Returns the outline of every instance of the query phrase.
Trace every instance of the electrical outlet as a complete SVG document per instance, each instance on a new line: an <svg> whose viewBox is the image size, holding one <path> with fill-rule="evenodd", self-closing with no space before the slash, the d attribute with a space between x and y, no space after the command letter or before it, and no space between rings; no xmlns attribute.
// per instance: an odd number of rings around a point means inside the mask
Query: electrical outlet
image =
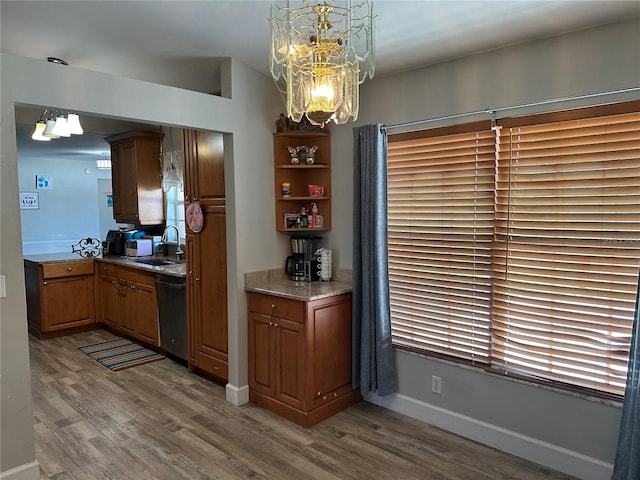
<svg viewBox="0 0 640 480"><path fill-rule="evenodd" d="M442 381L441 377L433 375L432 376L432 392L436 394L441 394L442 385Z"/></svg>

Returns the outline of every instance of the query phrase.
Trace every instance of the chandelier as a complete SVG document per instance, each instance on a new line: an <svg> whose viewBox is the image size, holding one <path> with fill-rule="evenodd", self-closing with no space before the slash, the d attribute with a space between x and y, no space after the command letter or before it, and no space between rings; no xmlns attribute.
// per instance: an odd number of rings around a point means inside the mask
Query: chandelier
<svg viewBox="0 0 640 480"><path fill-rule="evenodd" d="M48 141L62 137L69 137L72 135L82 135L83 131L78 114L68 112L66 118L63 112L59 112L56 116L54 112L45 109L36 123L34 131L32 135L32 139L40 141Z"/></svg>
<svg viewBox="0 0 640 480"><path fill-rule="evenodd" d="M375 68L374 49L373 7L370 1L346 1L328 0L318 4L310 0L295 1L283 0L272 2L269 21L271 26L270 71L286 103L288 116L298 123L304 114L313 125L322 125L331 121L340 124L357 119L359 107L359 85L367 78L373 77Z"/></svg>

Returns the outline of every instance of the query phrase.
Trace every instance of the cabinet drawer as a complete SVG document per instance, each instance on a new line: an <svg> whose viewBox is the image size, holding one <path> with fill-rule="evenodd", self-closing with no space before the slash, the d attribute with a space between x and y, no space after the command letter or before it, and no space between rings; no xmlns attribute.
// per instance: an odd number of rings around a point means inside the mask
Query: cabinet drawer
<svg viewBox="0 0 640 480"><path fill-rule="evenodd" d="M115 264L99 261L97 262L96 263L96 272L99 273L112 276L116 276L117 268Z"/></svg>
<svg viewBox="0 0 640 480"><path fill-rule="evenodd" d="M250 311L276 316L282 318L289 319L298 322L304 322L305 316L305 303L300 301L283 298L269 295L259 294L250 291L248 298L249 303L248 307Z"/></svg>
<svg viewBox="0 0 640 480"><path fill-rule="evenodd" d="M228 364L222 360L200 352L198 356L198 367L202 370L212 374L223 379L228 379Z"/></svg>
<svg viewBox="0 0 640 480"><path fill-rule="evenodd" d="M76 262L70 262L50 263L42 265L44 279L73 276L84 275L92 275L94 270L93 265L93 261L78 261Z"/></svg>
<svg viewBox="0 0 640 480"><path fill-rule="evenodd" d="M117 270L117 276L121 281L123 280L135 282L146 285L155 289L155 273L149 273L134 269L120 267Z"/></svg>

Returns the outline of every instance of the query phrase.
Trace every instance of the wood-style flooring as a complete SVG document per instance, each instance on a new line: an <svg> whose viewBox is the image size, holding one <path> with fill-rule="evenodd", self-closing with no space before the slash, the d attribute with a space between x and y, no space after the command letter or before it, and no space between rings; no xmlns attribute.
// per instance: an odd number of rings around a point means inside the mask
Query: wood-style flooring
<svg viewBox="0 0 640 480"><path fill-rule="evenodd" d="M226 402L224 388L188 372L186 368L168 359L113 373L76 349L80 346L113 337L110 333L99 330L41 342L31 337L30 342L36 457L41 469L41 479L116 480L276 479L280 480L325 479L518 480L567 480L571 477L443 431L394 412L363 402L307 430L251 404L236 407Z"/></svg>

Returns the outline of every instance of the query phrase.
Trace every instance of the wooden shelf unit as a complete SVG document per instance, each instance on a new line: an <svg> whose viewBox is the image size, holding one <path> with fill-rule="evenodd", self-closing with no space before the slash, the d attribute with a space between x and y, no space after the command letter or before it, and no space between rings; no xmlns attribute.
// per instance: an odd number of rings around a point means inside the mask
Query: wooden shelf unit
<svg viewBox="0 0 640 480"><path fill-rule="evenodd" d="M331 140L329 132L319 131L289 131L274 133L275 199L275 223L277 231L288 233L301 233L306 234L323 232L331 229ZM310 210L314 202L318 205L318 214L323 216L323 227L286 228L284 214L299 212L302 207ZM287 147L303 146L318 146L313 164L291 164L291 156ZM324 189L324 195L320 197L313 197L308 195L308 185L321 185ZM282 185L285 181L290 183L291 196L287 197L282 197Z"/></svg>

